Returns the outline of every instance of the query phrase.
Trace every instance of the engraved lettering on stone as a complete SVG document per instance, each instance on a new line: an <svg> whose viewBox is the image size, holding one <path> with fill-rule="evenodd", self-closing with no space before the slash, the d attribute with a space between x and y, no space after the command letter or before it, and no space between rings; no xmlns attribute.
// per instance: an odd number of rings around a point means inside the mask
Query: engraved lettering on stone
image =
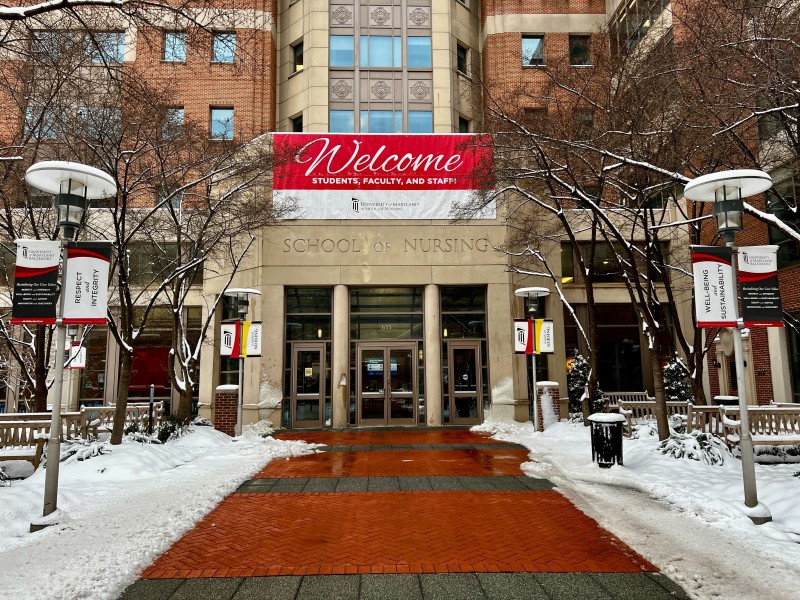
<svg viewBox="0 0 800 600"><path fill-rule="evenodd" d="M428 13L424 8L418 7L414 9L409 11L408 15L411 22L416 26L420 27L428 23L429 17Z"/></svg>
<svg viewBox="0 0 800 600"><path fill-rule="evenodd" d="M410 91L413 96L419 100L422 100L429 96L430 91L430 87L421 81L418 81L410 87Z"/></svg>
<svg viewBox="0 0 800 600"><path fill-rule="evenodd" d="M343 80L339 80L332 86L332 90L335 96L341 99L345 99L351 96L353 88L348 82Z"/></svg>
<svg viewBox="0 0 800 600"><path fill-rule="evenodd" d="M389 95L391 91L391 86L384 81L379 81L372 86L372 93L376 98L381 100L386 99Z"/></svg>
<svg viewBox="0 0 800 600"><path fill-rule="evenodd" d="M378 7L370 13L370 18L373 24L379 26L383 26L389 23L391 19L391 13L383 7Z"/></svg>
<svg viewBox="0 0 800 600"><path fill-rule="evenodd" d="M346 7L340 6L335 10L333 11L332 15L335 21L340 25L344 25L350 23L352 18L352 14Z"/></svg>

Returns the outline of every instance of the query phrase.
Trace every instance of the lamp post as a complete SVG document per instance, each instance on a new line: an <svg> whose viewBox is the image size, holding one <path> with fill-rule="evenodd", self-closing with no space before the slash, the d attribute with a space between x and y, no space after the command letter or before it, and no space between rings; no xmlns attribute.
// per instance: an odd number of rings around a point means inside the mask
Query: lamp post
<svg viewBox="0 0 800 600"><path fill-rule="evenodd" d="M117 189L113 178L102 171L84 164L62 161L43 161L29 167L25 176L27 183L38 190L54 195L54 201L57 212L57 222L61 235L62 283L67 257L66 250L70 241L74 241L81 224L88 200L108 197L116 194ZM60 417L63 386L64 350L66 342L66 329L63 320L65 294L62 289L56 316L56 347L55 372L50 433L47 449L48 458L45 479L43 517L48 516L57 509L58 484L60 449L61 421ZM31 532L44 526L31 524Z"/></svg>
<svg viewBox="0 0 800 600"><path fill-rule="evenodd" d="M534 350L531 354L532 378L531 402L529 406L529 417L533 424L534 431L538 431L537 385L536 362L536 339L533 345ZM550 292L547 288L539 287L528 287L515 290L515 295L527 298L534 301L529 306L530 319L534 319L538 310L538 299L548 296ZM535 336L535 330L530 334Z"/></svg>
<svg viewBox="0 0 800 600"><path fill-rule="evenodd" d="M737 292L732 307L738 325L732 331L734 345L737 385L740 414L740 444L745 504L750 509L748 517L756 524L762 524L772 520L769 509L758 501L752 438L749 428L748 405L746 395L742 336L743 320L738 317L738 289L737 256L734 240L735 234L742 230L742 216L744 209L743 198L763 193L772 187L772 180L767 173L757 170L731 170L705 175L691 180L685 187L684 196L690 200L702 202L713 202L713 213L716 219L718 232L725 237L726 244L732 251L731 257L732 277L734 288Z"/></svg>
<svg viewBox="0 0 800 600"><path fill-rule="evenodd" d="M255 289L249 288L229 288L222 293L233 298L236 306L240 329L241 331L241 323L246 320L249 306L249 295L261 296L261 292ZM234 433L238 436L242 431L243 389L243 382L244 360L243 352L240 350L238 361L238 382L237 415ZM242 339L239 346L246 344L246 340Z"/></svg>

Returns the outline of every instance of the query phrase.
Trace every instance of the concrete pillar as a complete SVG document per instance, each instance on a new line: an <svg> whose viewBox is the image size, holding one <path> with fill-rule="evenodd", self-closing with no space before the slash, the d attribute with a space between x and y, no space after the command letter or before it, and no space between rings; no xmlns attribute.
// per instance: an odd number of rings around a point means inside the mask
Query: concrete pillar
<svg viewBox="0 0 800 600"><path fill-rule="evenodd" d="M269 420L277 427L281 426L281 421L283 398L285 307L285 294L283 285L265 285L260 287L261 297L252 296L248 318L262 321L262 357L245 358L245 365L243 415L243 424L250 424L264 419Z"/></svg>
<svg viewBox="0 0 800 600"><path fill-rule="evenodd" d="M332 428L344 428L348 426L349 420L349 388L356 383L351 381L349 369L350 359L350 347L349 330L350 326L349 303L349 288L345 285L335 285L333 291L333 319L331 371Z"/></svg>
<svg viewBox="0 0 800 600"><path fill-rule="evenodd" d="M496 422L511 422L515 420L523 422L528 420L528 401L523 382L521 390L516 391L520 384L514 378L514 363L524 378L525 359L531 360L523 355L516 357L513 351L513 338L512 334L513 320L512 310L513 292L505 282L501 284L489 284L487 291L487 314L489 358L490 388L492 402L491 419ZM518 394L520 399L514 398Z"/></svg>
<svg viewBox="0 0 800 600"><path fill-rule="evenodd" d="M439 286L435 284L429 284L424 287L424 365L426 416L426 423L431 426L442 426L442 383L441 379L442 369L441 359L442 337L442 330L440 292Z"/></svg>

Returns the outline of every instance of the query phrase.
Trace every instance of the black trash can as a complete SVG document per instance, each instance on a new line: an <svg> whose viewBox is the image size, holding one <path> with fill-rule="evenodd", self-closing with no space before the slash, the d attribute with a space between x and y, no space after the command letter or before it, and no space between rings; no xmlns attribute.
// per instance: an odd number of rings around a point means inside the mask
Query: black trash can
<svg viewBox="0 0 800 600"><path fill-rule="evenodd" d="M714 404L717 405L739 407L739 401L738 396L732 396L718 395L713 398Z"/></svg>
<svg viewBox="0 0 800 600"><path fill-rule="evenodd" d="M626 421L625 415L611 413L595 413L589 416L591 432L592 461L597 463L600 468L609 468L614 464L623 465L623 451L622 447L623 425Z"/></svg>

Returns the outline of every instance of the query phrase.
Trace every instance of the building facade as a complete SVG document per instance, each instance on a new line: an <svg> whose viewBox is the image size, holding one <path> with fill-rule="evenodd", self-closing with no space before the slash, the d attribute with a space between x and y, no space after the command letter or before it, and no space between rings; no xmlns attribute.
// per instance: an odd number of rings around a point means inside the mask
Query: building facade
<svg viewBox="0 0 800 600"><path fill-rule="evenodd" d="M259 291L252 297L248 318L263 323L263 356L243 361L243 423L267 418L284 427L344 427L404 425L469 425L491 418L527 420L530 372L526 357L513 354L512 321L527 315L528 303L513 292L520 287L549 286L546 278L514 274L508 267L509 216L500 205L494 218L457 222L432 218L340 219L300 218L264 232L233 285ZM497 104L515 104L520 114L534 115L547 108L537 91L548 86L547 66L558 61L576 69L592 68L592 46L609 43L599 30L629 16L631 7L615 1L371 0L324 2L317 0L238 3L204 31L173 27L131 28L122 23L108 40L122 66L169 89L176 118L208 123L211 138L249 140L267 132L359 134L463 134L484 132ZM654 391L645 338L624 285L610 274L596 284L602 390ZM109 334L98 329L88 336L88 367L69 384L74 403L114 402L119 350ZM155 314L150 334L135 351L131 397L145 399L154 383L157 398L172 398L165 364L170 342L169 319ZM554 319L557 352L539 361L537 379L554 381L561 397L561 415L566 415L566 370L569 357L585 348L574 322L556 293L541 301L539 315ZM197 393L200 415L221 421L241 365L219 355L218 324L203 351ZM197 328L207 307L203 301L222 292L224 278L207 276L196 291L198 302L185 312L188 329ZM572 281L571 260L558 260L565 296L581 319L587 314L585 291ZM791 368L771 369L773 397L800 389L797 358L789 358ZM798 357L796 334L769 331L765 346L787 357ZM713 368L708 383L709 394L731 392ZM768 368L754 351L753 386ZM667 1L652 6L654 18L668 18ZM691 327L689 312L679 315L677 327ZM557 244L548 250L556 257L563 251ZM236 316L228 306L219 318ZM799 310L792 295L788 310Z"/></svg>

